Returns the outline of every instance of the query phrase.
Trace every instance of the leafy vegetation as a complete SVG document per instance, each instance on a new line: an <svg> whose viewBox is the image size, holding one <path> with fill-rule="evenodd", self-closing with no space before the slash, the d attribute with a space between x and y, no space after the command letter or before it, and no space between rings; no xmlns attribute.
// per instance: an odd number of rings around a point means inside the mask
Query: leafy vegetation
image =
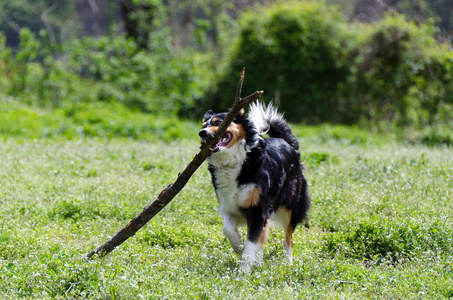
<svg viewBox="0 0 453 300"><path fill-rule="evenodd" d="M129 108L161 115L173 116L185 109L187 113L205 93L212 79L212 74L205 72L210 57L194 53L179 53L177 57L161 52L150 54L138 49L133 41L120 36L113 38L104 37L96 39L88 37L82 40L74 40L67 55L67 61L63 62L56 58L39 52L40 42L29 30L23 30L21 34L21 50L15 55L7 51L3 55L3 65L0 64L0 69L5 74L2 86L7 95L27 104L51 109L83 102L107 102L123 104ZM44 63L34 62L42 59Z"/></svg>
<svg viewBox="0 0 453 300"><path fill-rule="evenodd" d="M173 117L155 116L128 109L124 105L111 103L97 102L67 104L63 107L50 110L34 108L11 101L0 102L0 118L4 121L0 125L0 137L6 138L11 137L30 139L59 137L66 139L78 139L88 137L124 137L136 139L145 139L155 141L170 141L187 138L187 129L195 130L197 126L193 121L186 121Z"/></svg>
<svg viewBox="0 0 453 300"><path fill-rule="evenodd" d="M231 56L224 79L219 84L219 91L231 89L234 85L233 75L240 66L247 66L247 82L248 92L261 86L265 91L265 99L274 99L277 105L282 107L289 119L294 120L306 120L308 116L314 117L313 122L332 119L331 100L334 95L337 84L347 76L347 68L345 64L345 46L344 41L348 39L341 28L342 18L341 14L327 9L322 5L307 3L291 3L283 4L279 3L269 8L263 8L258 12L252 11L244 16L240 29L237 44ZM220 102L216 103L218 107L225 106L228 101L227 95L219 94Z"/></svg>
<svg viewBox="0 0 453 300"><path fill-rule="evenodd" d="M451 125L444 117L452 111L453 89L451 83L453 56L447 45L437 45L434 36L437 29L430 25L416 25L399 16L386 18L379 22L371 24L345 23L343 15L333 8L317 3L293 2L285 4L279 4L246 14L243 18L237 43L228 62L225 74L218 87L220 92L234 87L234 75L239 66L247 66L249 90L261 85L266 89L266 99L273 100L285 111L288 118L295 122L333 122L349 124L378 124L383 121L388 125L394 122L396 126L421 126L438 122ZM219 92L217 106L225 106L229 98Z"/></svg>
<svg viewBox="0 0 453 300"><path fill-rule="evenodd" d="M20 102L48 109L59 108L77 103L103 102L123 105L132 110L159 115L197 119L206 109L225 110L230 104L239 71L243 66L247 67L246 93L258 89L265 89L265 99L272 100L286 112L286 117L294 122L356 124L369 127L395 131L410 127L418 129L428 125L445 132L451 130L453 89L451 82L453 67L453 55L447 43L440 44L435 40L439 30L431 24L418 24L407 21L400 15L389 16L375 23L346 22L344 14L333 6L310 1L280 3L265 7L254 7L252 11L242 14L238 21L227 18L228 5L209 8L202 4L206 24L200 21L187 39L197 38L200 42L183 48L177 40L171 24L164 20L172 13L158 1L155 8L163 13L152 20L156 23L146 47L123 35L116 34L68 40L63 44L48 45L49 31L41 30L37 34L24 27L20 32L18 48L13 51L6 46L6 39L0 36L0 85L5 96ZM217 42L212 46L200 37L212 37L213 33ZM185 7L192 12L195 7Z"/></svg>

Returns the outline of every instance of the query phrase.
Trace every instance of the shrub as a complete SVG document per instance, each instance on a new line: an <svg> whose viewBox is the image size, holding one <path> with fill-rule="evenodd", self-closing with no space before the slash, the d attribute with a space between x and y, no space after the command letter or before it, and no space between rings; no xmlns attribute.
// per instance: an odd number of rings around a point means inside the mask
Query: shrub
<svg viewBox="0 0 453 300"><path fill-rule="evenodd" d="M20 49L14 54L4 46L4 38L0 37L0 71L2 91L22 102L52 109L74 103L99 101L120 103L131 109L137 109L143 112L171 116L182 115L186 117L194 117L193 112L198 112L197 107L210 87L214 76L210 70L212 57L190 50L182 50L174 53L162 46L153 52L141 51L133 41L122 36L111 37L105 36L99 38L87 37L74 40L65 47L65 60L47 49L40 49L40 42L30 30L24 29L21 34Z"/></svg>
<svg viewBox="0 0 453 300"><path fill-rule="evenodd" d="M436 30L433 26L427 25L417 26L413 23L407 22L402 17L388 17L376 25L366 36L364 42L358 44L352 53L353 63L351 67L351 75L348 80L339 90L339 97L350 103L348 119L357 122L360 118L377 120L396 121L398 125L413 125L424 124L432 122L439 111L440 102L449 102L452 85L445 80L451 78L453 54L448 51L442 52L442 47L436 44L434 37Z"/></svg>
<svg viewBox="0 0 453 300"><path fill-rule="evenodd" d="M325 242L324 246L326 251L333 255L340 254L353 258L372 259L381 258L394 260L405 259L410 259L412 255L418 254L429 251L451 251L453 247L451 236L452 232L451 228L440 222L434 221L429 224L419 224L411 220L394 221L380 217L375 217L370 220L359 220L357 223L347 226L340 231L327 234L324 238Z"/></svg>
<svg viewBox="0 0 453 300"><path fill-rule="evenodd" d="M12 62L12 50L7 47L6 46L6 39L3 33L1 31L0 34L0 74L5 74L7 77L9 74L10 65ZM0 87L2 91L8 90L9 89L8 80L2 76L0 82Z"/></svg>
<svg viewBox="0 0 453 300"><path fill-rule="evenodd" d="M247 69L245 93L264 88L266 101L274 100L290 121L318 123L323 122L377 124L383 122L388 126L390 121L395 126L422 125L440 122L451 124L453 88L451 81L453 69L453 54L446 45L437 45L434 36L438 29L429 24L417 26L399 16L387 17L380 22L369 24L347 23L339 12L323 4L289 2L259 9L244 15L240 25L240 32L216 91L211 98L211 106L218 110L227 107L231 99L220 91L234 90L237 74L244 65Z"/></svg>
<svg viewBox="0 0 453 300"><path fill-rule="evenodd" d="M308 153L303 153L302 152L301 157L303 157L306 162L307 165L316 165L314 166L324 163L331 163L335 164L339 162L338 156L323 152L310 152Z"/></svg>
<svg viewBox="0 0 453 300"><path fill-rule="evenodd" d="M244 94L259 89L265 89L265 98L269 100L273 99L290 120L295 121L307 120L312 122L333 120L334 116L332 97L338 83L345 80L348 71L344 59L346 54L344 50L347 42L346 34L341 28L341 15L335 11L329 10L323 5L311 3L292 3L280 4L256 12L252 12L244 15L241 23L240 33L225 74L218 86L219 91L234 91L237 76L232 75L239 72L244 65L246 69L246 83L244 87ZM219 92L212 104L217 108L223 109L230 104L231 98L229 94L223 94Z"/></svg>
<svg viewBox="0 0 453 300"><path fill-rule="evenodd" d="M420 142L428 146L435 146L442 145L449 146L453 145L453 136L450 130L443 127L429 127L424 131L426 132L422 133L418 140Z"/></svg>
<svg viewBox="0 0 453 300"><path fill-rule="evenodd" d="M213 78L212 72L208 72L211 56L194 53L189 50L175 54L166 49L159 49L151 53L139 49L133 41L121 36L112 38L105 36L97 39L90 37L74 41L70 53L70 68L81 76L96 81L98 86L97 95L98 100L113 102L120 102L131 108L135 108L145 112L189 115L196 102L202 101L203 97Z"/></svg>

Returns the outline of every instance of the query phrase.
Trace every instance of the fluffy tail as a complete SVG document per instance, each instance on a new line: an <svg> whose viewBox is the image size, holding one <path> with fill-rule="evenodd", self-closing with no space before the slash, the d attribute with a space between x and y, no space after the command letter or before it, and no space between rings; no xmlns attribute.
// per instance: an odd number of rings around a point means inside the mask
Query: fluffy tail
<svg viewBox="0 0 453 300"><path fill-rule="evenodd" d="M260 135L263 135L267 133L270 137L279 138L284 140L295 149L299 151L299 145L296 138L292 133L290 126L286 122L283 117L283 114L278 113L276 108L271 104L266 107L260 102L250 104L249 119L252 121L257 130Z"/></svg>

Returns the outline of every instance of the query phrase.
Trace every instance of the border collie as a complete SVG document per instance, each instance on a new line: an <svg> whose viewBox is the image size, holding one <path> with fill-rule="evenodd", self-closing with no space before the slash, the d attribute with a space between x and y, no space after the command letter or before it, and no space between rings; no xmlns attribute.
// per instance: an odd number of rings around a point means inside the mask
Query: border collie
<svg viewBox="0 0 453 300"><path fill-rule="evenodd" d="M265 107L262 103L251 104L248 116L242 111L237 115L217 144L211 149L212 153L207 159L212 177L212 181L219 204L219 212L223 221L223 231L235 252L242 253L241 266L240 270L248 272L252 265L261 263L263 252L263 245L267 238L270 222L276 223L282 226L285 232L285 237L283 244L286 254L288 263L292 264L292 249L293 243L292 236L296 226L304 220L310 205L306 179L303 174L303 166L300 160L299 145L288 124L272 105ZM212 136L228 113L215 113L210 110L204 115L203 126L199 134L202 143ZM238 231L238 227L247 225L247 237L244 243ZM264 134L268 134L269 138L264 138Z"/></svg>

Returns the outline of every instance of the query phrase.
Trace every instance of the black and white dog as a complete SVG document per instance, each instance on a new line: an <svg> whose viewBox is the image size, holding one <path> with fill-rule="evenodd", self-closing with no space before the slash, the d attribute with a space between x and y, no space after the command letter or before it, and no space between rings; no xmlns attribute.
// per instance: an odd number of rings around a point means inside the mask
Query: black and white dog
<svg viewBox="0 0 453 300"><path fill-rule="evenodd" d="M292 263L292 236L296 227L305 218L310 205L310 201L307 188L307 183L302 171L303 167L300 160L299 145L290 128L283 118L272 105L265 107L260 103L250 105L250 113L246 116L243 111L237 115L223 136L213 148L212 154L208 157L209 169L219 204L219 212L223 221L223 232L228 239L233 249L238 253L242 252L241 271L249 271L251 265L261 262L263 251L263 244L267 238L270 220L281 225L286 233L283 243L287 256L288 263ZM208 111L204 117L202 130L198 133L202 142L211 137L228 113L215 113ZM243 225L247 225L247 238L244 244L237 228ZM267 133L269 138L262 137Z"/></svg>

